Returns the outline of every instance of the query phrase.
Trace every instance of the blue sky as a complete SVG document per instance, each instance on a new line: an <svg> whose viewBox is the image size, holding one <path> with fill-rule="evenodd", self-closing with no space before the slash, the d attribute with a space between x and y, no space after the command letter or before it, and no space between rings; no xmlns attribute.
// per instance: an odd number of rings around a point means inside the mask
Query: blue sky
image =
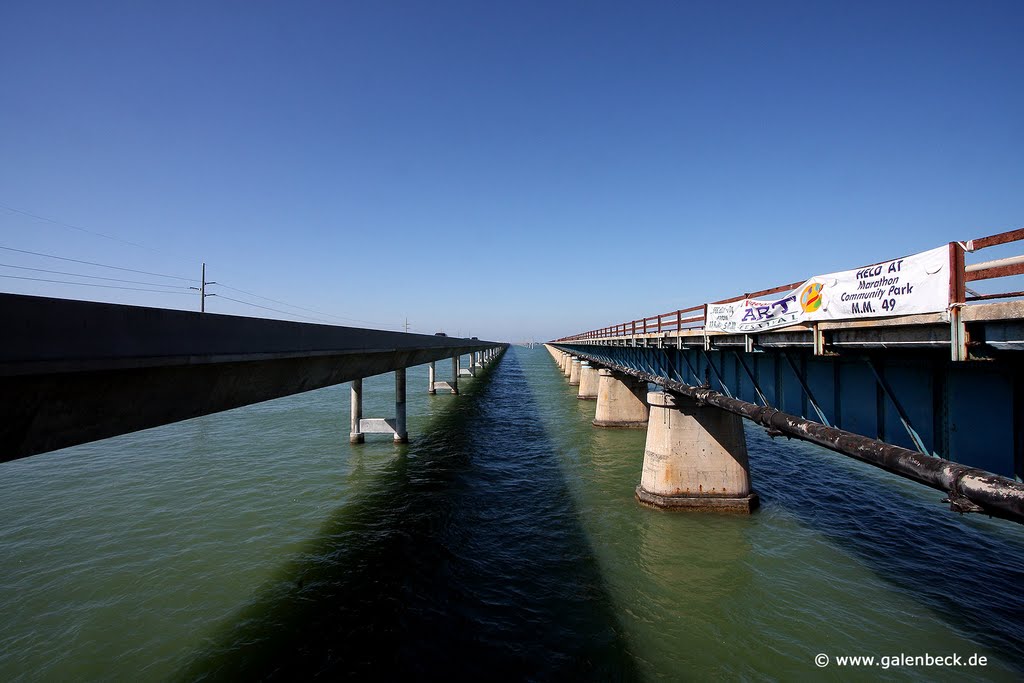
<svg viewBox="0 0 1024 683"><path fill-rule="evenodd" d="M413 328L501 339L550 338L1019 227L1024 215L1024 2L669 2L627 3L593 2L300 2L64 3L6 1L0 16L0 246L191 278L205 259L209 278L237 288L215 292L304 316L313 314L242 294L237 289L335 316L400 327L407 316ZM185 308L198 307L195 297L0 278L2 291ZM0 250L0 275L70 279L10 265L181 285L189 284ZM232 314L286 316L213 297L207 309ZM19 210L105 234L118 241L27 216Z"/></svg>

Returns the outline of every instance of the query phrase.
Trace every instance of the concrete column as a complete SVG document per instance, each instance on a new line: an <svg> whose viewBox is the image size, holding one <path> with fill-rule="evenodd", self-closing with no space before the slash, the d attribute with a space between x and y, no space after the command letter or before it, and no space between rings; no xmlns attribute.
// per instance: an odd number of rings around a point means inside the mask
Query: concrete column
<svg viewBox="0 0 1024 683"><path fill-rule="evenodd" d="M582 360L575 358L571 362L569 380L569 384L573 386L578 386L580 382L580 371Z"/></svg>
<svg viewBox="0 0 1024 683"><path fill-rule="evenodd" d="M408 443L408 438L406 424L406 369L402 368L395 371L395 427L394 442L399 443Z"/></svg>
<svg viewBox="0 0 1024 683"><path fill-rule="evenodd" d="M431 395L436 395L435 380L436 382L436 371L435 362L431 361L428 366L429 368L428 393Z"/></svg>
<svg viewBox="0 0 1024 683"><path fill-rule="evenodd" d="M474 359L475 355L472 351L469 355L468 365L468 369L470 376L476 377L477 368Z"/></svg>
<svg viewBox="0 0 1024 683"><path fill-rule="evenodd" d="M758 506L758 495L751 491L747 452L741 417L712 406L700 406L691 399L653 391L648 396L650 415L641 482L636 491L636 497L642 503L653 507L749 513Z"/></svg>
<svg viewBox="0 0 1024 683"><path fill-rule="evenodd" d="M454 356L452 359L452 379L450 384L451 388L451 392L453 395L458 394L459 363L459 356Z"/></svg>
<svg viewBox="0 0 1024 683"><path fill-rule="evenodd" d="M567 354L566 360L563 369L563 373L568 379L571 375L572 363L574 359L572 356Z"/></svg>
<svg viewBox="0 0 1024 683"><path fill-rule="evenodd" d="M351 414L350 443L363 443L365 439L364 435L360 430L360 421L362 417L362 379L356 379L351 382Z"/></svg>
<svg viewBox="0 0 1024 683"><path fill-rule="evenodd" d="M596 413L593 424L600 427L621 428L642 428L646 426L648 418L648 407L644 399L647 392L646 384L630 376L604 369L598 371L599 378Z"/></svg>
<svg viewBox="0 0 1024 683"><path fill-rule="evenodd" d="M597 368L591 366L586 362L582 362L580 369L580 377L579 388L577 398L588 400L596 400L598 395L599 376Z"/></svg>

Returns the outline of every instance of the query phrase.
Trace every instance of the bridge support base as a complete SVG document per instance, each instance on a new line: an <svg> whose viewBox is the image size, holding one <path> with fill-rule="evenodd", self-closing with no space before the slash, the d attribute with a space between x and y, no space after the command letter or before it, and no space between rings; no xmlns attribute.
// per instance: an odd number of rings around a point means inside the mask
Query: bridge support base
<svg viewBox="0 0 1024 683"><path fill-rule="evenodd" d="M644 399L647 390L646 383L629 376L601 368L598 372L599 380L598 385L596 413L593 422L594 426L610 428L643 428L647 426L649 411Z"/></svg>
<svg viewBox="0 0 1024 683"><path fill-rule="evenodd" d="M362 418L362 379L353 380L351 388L351 420L350 443L364 443L366 434L392 434L395 443L408 443L408 438L406 424L406 369L402 368L395 371L395 418L391 419L383 418Z"/></svg>
<svg viewBox="0 0 1024 683"><path fill-rule="evenodd" d="M362 379L356 379L351 382L351 416L350 443L363 443L365 439L364 435L361 430L362 410Z"/></svg>
<svg viewBox="0 0 1024 683"><path fill-rule="evenodd" d="M580 373L579 388L577 398L585 400L596 400L598 395L599 376L597 368L590 366L588 362L583 362L580 367Z"/></svg>
<svg viewBox="0 0 1024 683"><path fill-rule="evenodd" d="M580 373L582 362L580 359L574 358L571 362L570 368L569 383L572 386L578 386L580 383Z"/></svg>
<svg viewBox="0 0 1024 683"><path fill-rule="evenodd" d="M428 394L432 395L436 395L436 372L435 361L429 362Z"/></svg>
<svg viewBox="0 0 1024 683"><path fill-rule="evenodd" d="M395 371L395 409L396 413L395 422L395 430L393 439L395 443L408 443L407 425L406 388L406 368L402 368Z"/></svg>
<svg viewBox="0 0 1024 683"><path fill-rule="evenodd" d="M749 514L758 507L759 501L757 494L751 490L746 444L741 419L738 415L710 406L700 406L691 399L653 391L647 397L650 413L641 482L635 491L638 502L658 508L715 511Z"/></svg>
<svg viewBox="0 0 1024 683"><path fill-rule="evenodd" d="M566 354L565 358L563 360L562 370L563 374L567 378L571 376L571 370L573 358L570 354Z"/></svg>
<svg viewBox="0 0 1024 683"><path fill-rule="evenodd" d="M476 365L474 361L474 353L470 352L468 361L466 369L460 369L460 375L466 377L475 377L477 369Z"/></svg>

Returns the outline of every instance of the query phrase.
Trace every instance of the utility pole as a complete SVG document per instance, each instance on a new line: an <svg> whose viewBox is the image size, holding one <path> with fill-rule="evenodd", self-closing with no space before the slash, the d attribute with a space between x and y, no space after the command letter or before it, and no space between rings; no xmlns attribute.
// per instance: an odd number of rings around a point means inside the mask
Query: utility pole
<svg viewBox="0 0 1024 683"><path fill-rule="evenodd" d="M190 289L200 291L200 312L205 313L205 298L209 296L216 296L216 294L206 294L206 286L210 284L218 284L213 281L206 281L205 276L205 262L203 262L201 272L201 287L189 287Z"/></svg>
<svg viewBox="0 0 1024 683"><path fill-rule="evenodd" d="M408 334L409 330L409 326L408 317L406 317L405 320L404 329L406 334Z"/></svg>

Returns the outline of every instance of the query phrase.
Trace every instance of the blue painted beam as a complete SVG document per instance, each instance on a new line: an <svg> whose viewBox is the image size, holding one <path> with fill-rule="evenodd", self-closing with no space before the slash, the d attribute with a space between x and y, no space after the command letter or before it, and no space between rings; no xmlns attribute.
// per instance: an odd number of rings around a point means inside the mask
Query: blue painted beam
<svg viewBox="0 0 1024 683"><path fill-rule="evenodd" d="M949 361L917 352L910 356L904 353L874 354L859 352L853 356L801 357L800 364L831 364L832 373L808 373L801 379L814 394L833 392L836 419L866 430L859 433L827 426L811 417L784 412L781 406L762 406L727 394L743 395L743 370L728 374L724 361L733 351L684 350L693 354L695 365L703 361L716 379L702 385L687 384L656 372L667 349L652 347L624 347L612 345L559 343L554 346L597 364L622 371L694 399L733 412L786 435L815 443L946 492L952 509L962 512L980 512L1024 523L1024 484L1011 479L1021 464L1019 426L1013 418L1021 393L1020 373L1014 357L1007 360L1007 367ZM951 408L940 423L948 426L944 441L932 438L931 448L943 443L948 445L947 457L938 457L892 443L899 440L915 446L889 396L902 395L901 402L924 398L902 413L908 422L918 418L925 427L935 406ZM786 406L786 386L805 390L794 373L781 372L783 360L778 349L757 353L745 352L745 362L755 361L763 371L758 380L775 379L775 389L765 396ZM889 384L887 394L863 359L878 363ZM943 401L926 394L935 388L935 373L949 381L942 382ZM990 397L999 403L992 412L978 409ZM790 401L796 411L803 401ZM887 417L890 410L898 417L894 420Z"/></svg>
<svg viewBox="0 0 1024 683"><path fill-rule="evenodd" d="M927 453L1010 477L1021 477L1020 433L1021 425L1021 363L1014 355L1002 360L951 362L942 351L915 350L911 351L857 350L829 356L814 356L805 348L768 348L746 353L740 346L723 349L644 347L558 344L575 354L589 354L605 362L668 379L681 379L666 369L678 363L684 370L686 385L700 386L709 378L711 389L749 402L766 404L783 411L867 437L914 449L919 447L903 422L905 418ZM866 361L876 367L905 415L898 409ZM826 420L812 407L816 402ZM802 367L803 377L795 374Z"/></svg>

